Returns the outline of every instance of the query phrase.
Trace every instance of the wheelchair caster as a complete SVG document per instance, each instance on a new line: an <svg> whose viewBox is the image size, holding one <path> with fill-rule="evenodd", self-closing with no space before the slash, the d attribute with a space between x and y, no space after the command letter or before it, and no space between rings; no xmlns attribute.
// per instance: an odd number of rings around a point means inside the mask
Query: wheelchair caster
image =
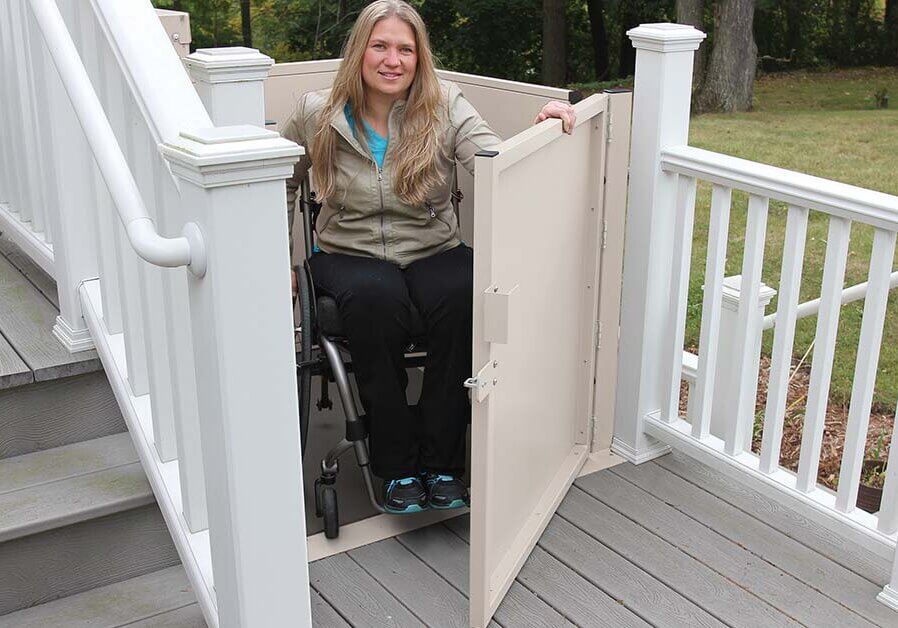
<svg viewBox="0 0 898 628"><path fill-rule="evenodd" d="M334 539L338 537L339 533L339 519L337 497L336 490L331 486L323 486L321 489L321 508L323 516L325 537L328 539Z"/></svg>

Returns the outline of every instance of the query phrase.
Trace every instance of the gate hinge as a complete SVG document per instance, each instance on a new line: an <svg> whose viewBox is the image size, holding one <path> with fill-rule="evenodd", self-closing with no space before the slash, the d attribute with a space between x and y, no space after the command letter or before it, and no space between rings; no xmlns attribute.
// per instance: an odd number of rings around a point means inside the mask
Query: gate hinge
<svg viewBox="0 0 898 628"><path fill-rule="evenodd" d="M498 383L498 361L493 360L484 365L475 376L465 380L464 385L467 388L472 389L472 395L477 402L481 402L489 395L491 391Z"/></svg>
<svg viewBox="0 0 898 628"><path fill-rule="evenodd" d="M606 218L602 218L602 244L601 246L602 250L605 250L607 246L608 227L608 223Z"/></svg>
<svg viewBox="0 0 898 628"><path fill-rule="evenodd" d="M611 112L607 110L606 115L606 142L610 144L613 140L613 116Z"/></svg>
<svg viewBox="0 0 898 628"><path fill-rule="evenodd" d="M602 332L603 330L601 321L596 321L596 331L595 329L596 336L596 350L601 349L602 339Z"/></svg>

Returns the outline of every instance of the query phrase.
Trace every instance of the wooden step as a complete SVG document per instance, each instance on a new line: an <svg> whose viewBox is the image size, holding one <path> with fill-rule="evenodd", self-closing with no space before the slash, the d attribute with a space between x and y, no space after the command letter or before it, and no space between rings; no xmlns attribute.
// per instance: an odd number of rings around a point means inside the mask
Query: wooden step
<svg viewBox="0 0 898 628"><path fill-rule="evenodd" d="M53 335L52 328L59 313L55 282L11 243L0 238L0 459L21 455L122 432L126 428L113 394L94 350L70 354Z"/></svg>
<svg viewBox="0 0 898 628"><path fill-rule="evenodd" d="M205 628L206 626L183 568L178 565L74 595L0 617L0 628L117 628L121 626L148 628Z"/></svg>
<svg viewBox="0 0 898 628"><path fill-rule="evenodd" d="M127 432L85 442L0 460L0 615L161 569L177 563L177 555Z"/></svg>

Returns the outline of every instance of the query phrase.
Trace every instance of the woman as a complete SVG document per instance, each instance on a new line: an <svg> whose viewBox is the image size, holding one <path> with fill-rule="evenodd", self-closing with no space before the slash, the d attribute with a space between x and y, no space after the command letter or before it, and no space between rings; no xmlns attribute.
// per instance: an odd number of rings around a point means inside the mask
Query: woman
<svg viewBox="0 0 898 628"><path fill-rule="evenodd" d="M438 79L425 27L419 14L403 0L377 0L361 11L344 46L343 61L331 89L304 95L284 130L284 136L308 148L288 185L288 206L292 208L299 182L313 163L316 194L323 205L316 224L319 251L309 261L317 292L335 298L348 339L362 404L370 420L369 442L374 473L385 480L383 504L388 512L405 513L432 508L456 508L468 503L468 493L460 478L464 471L469 402L463 384L471 369L472 250L461 241L451 201L454 161L473 172L474 154L501 142L455 85ZM421 314L427 332L427 356L418 417L412 414L406 402L403 356L410 339L412 308ZM570 104L552 101L537 116L535 123L551 117L561 118L566 132L572 131L576 117Z"/></svg>

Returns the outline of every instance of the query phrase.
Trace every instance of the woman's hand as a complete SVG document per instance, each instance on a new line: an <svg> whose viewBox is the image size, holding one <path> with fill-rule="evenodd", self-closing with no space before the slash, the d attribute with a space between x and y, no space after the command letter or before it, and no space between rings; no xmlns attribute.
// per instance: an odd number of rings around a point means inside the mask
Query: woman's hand
<svg viewBox="0 0 898 628"><path fill-rule="evenodd" d="M576 114L573 107L568 103L560 101L550 101L541 110L534 120L534 125L550 118L556 118L561 119L563 131L568 134L572 133L576 120Z"/></svg>

